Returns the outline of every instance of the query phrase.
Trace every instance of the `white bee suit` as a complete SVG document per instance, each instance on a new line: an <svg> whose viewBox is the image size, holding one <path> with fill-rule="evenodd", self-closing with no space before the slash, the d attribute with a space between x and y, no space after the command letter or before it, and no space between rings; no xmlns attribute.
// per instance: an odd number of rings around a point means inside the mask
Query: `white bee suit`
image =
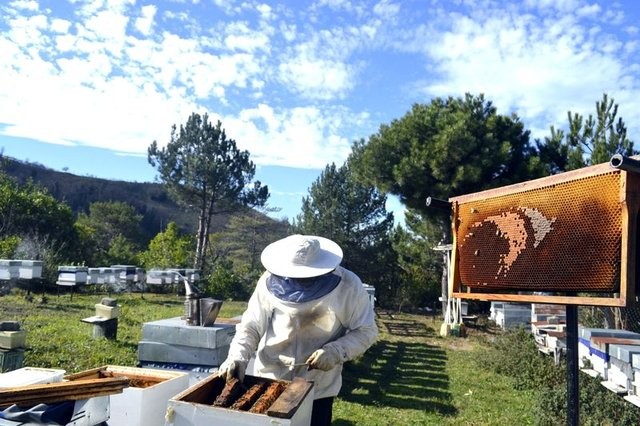
<svg viewBox="0 0 640 426"><path fill-rule="evenodd" d="M362 354L375 342L378 331L369 297L360 280L354 273L338 266L333 273L340 277L340 283L329 293L317 299L302 303L288 302L279 299L269 292L266 282L271 273L265 272L260 278L240 322L236 327L236 333L231 343L227 359L248 362L255 353L254 369L249 374L276 379L290 380L294 377L301 377L314 382L315 399L337 396L342 384L342 363L353 359ZM338 351L340 362L329 371L307 370L306 366L292 366L306 361L313 352L321 348Z"/></svg>

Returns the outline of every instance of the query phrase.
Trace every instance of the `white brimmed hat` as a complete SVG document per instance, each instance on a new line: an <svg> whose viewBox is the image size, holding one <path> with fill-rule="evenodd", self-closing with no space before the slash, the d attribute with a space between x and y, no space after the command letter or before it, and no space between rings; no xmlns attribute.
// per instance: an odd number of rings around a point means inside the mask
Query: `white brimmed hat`
<svg viewBox="0 0 640 426"><path fill-rule="evenodd" d="M264 249L261 255L261 261L266 270L276 275L292 278L307 278L319 276L332 271L340 264L344 253L338 244L324 237L295 234L271 243Z"/></svg>

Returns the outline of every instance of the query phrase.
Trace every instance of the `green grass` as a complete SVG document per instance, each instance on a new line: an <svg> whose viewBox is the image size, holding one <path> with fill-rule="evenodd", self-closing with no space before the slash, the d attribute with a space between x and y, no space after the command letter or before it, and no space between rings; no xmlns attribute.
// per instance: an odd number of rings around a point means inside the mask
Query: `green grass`
<svg viewBox="0 0 640 426"><path fill-rule="evenodd" d="M334 425L525 425L535 423L532 417L534 397L530 392L515 391L509 378L496 375L483 367L482 357L486 335L472 329L466 338L441 338L438 333L440 322L424 316L378 312L377 320L380 332L378 340L363 356L345 366L342 390L334 405ZM136 352L143 322L182 316L184 298L175 294L115 295L121 310L116 341L92 338L92 325L80 321L95 314L94 306L104 295L75 294L49 295L46 303L39 303L39 295L31 302L26 300L23 294L0 297L0 320L18 320L27 332L27 347L24 366L60 368L72 373L110 364L115 365L135 366L137 362ZM244 302L224 302L219 317L228 318L240 315L246 306Z"/></svg>

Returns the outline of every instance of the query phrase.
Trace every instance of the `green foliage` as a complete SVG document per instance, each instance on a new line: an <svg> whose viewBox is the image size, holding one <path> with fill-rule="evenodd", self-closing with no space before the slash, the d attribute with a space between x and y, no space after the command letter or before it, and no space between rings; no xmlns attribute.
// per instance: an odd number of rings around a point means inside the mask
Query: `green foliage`
<svg viewBox="0 0 640 426"><path fill-rule="evenodd" d="M255 173L255 165L249 159L249 152L238 150L235 140L228 139L219 120L215 126L210 123L207 114L203 116L192 112L185 125L181 125L178 131L176 125L172 126L171 137L166 147L160 149L155 141L148 147L148 161L153 167L157 167L160 178L174 198L184 205L192 205L199 210L194 268L202 269L209 244L209 235L211 231L211 218L221 210L228 209L236 205L260 206L264 204L269 196L267 187L262 187L259 181L249 185Z"/></svg>
<svg viewBox="0 0 640 426"><path fill-rule="evenodd" d="M162 184L149 182L145 183L101 179L89 176L79 176L69 173L55 171L38 164L2 157L2 163L6 174L21 184L32 182L40 186L47 188L48 192L60 202L67 204L75 215L88 212L91 203L99 201L104 202L119 201L134 207L136 211L143 216L141 223L144 244L159 232L163 230L168 222L172 221L176 222L182 231L195 233L197 223L197 214L190 210L182 209L169 197L165 188ZM223 214L213 223L214 229L219 229L226 222L227 214Z"/></svg>
<svg viewBox="0 0 640 426"><path fill-rule="evenodd" d="M77 234L73 224L73 216L70 208L66 204L59 202L48 193L46 189L30 182L20 185L4 173L0 173L0 249L5 257L23 259L31 259L44 261L43 276L45 282L55 282L57 275L57 265L67 259L72 258L77 254L78 242Z"/></svg>
<svg viewBox="0 0 640 426"><path fill-rule="evenodd" d="M520 390L534 390L537 396L534 408L534 417L538 425L550 426L567 423L567 372L564 360L558 367L554 363L552 357L543 355L538 351L532 334L527 330L521 329L506 331L498 336L482 358L492 370L513 380L514 388ZM593 426L600 425L637 425L640 420L640 409L628 403L618 395L611 392L600 384L600 379L594 379L585 374L579 374L580 408L580 424Z"/></svg>
<svg viewBox="0 0 640 426"><path fill-rule="evenodd" d="M190 264L190 259L193 252L193 238L190 236L181 236L177 226L174 222L170 222L164 232L160 232L150 242L147 250L139 254L138 259L141 265L148 269L185 268Z"/></svg>
<svg viewBox="0 0 640 426"><path fill-rule="evenodd" d="M230 262L219 262L214 268L205 283L204 290L206 294L218 299L225 300L248 300L250 294L254 287L249 282L234 271Z"/></svg>
<svg viewBox="0 0 640 426"><path fill-rule="evenodd" d="M453 196L522 181L541 176L543 171L539 164L535 149L529 144L529 133L515 115L508 116L498 115L494 106L482 96L467 95L463 98L433 99L430 104L415 104L405 116L383 125L367 142L361 141L354 146L352 155L358 176L383 191L398 195L405 206L424 211L426 197L431 196L444 199Z"/></svg>
<svg viewBox="0 0 640 426"><path fill-rule="evenodd" d="M223 231L211 235L211 246L215 259L222 258L231 261L236 271L246 270L261 273L263 269L260 259L261 251L270 243L284 237L288 234L289 223L275 221L264 215L251 210L231 217L227 225Z"/></svg>
<svg viewBox="0 0 640 426"><path fill-rule="evenodd" d="M361 184L354 179L348 164L338 168L332 164L327 166L318 179L312 184L308 196L303 199L302 211L292 227L297 233L317 235L332 239L342 247L344 254L342 265L358 274L363 281L375 285L379 283L393 283L395 275L395 256L388 236L393 225L393 214L385 210L386 197L378 192L373 186Z"/></svg>
<svg viewBox="0 0 640 426"><path fill-rule="evenodd" d="M615 153L630 156L638 153L633 147L633 143L627 136L627 128L621 117L617 117L618 105L605 93L600 101L596 102L596 117L591 114L585 119L582 115L568 111L568 132L557 130L552 126L550 130L550 136L544 138L544 144L537 142L542 162L551 174L580 168L591 165L608 162Z"/></svg>
<svg viewBox="0 0 640 426"><path fill-rule="evenodd" d="M488 350L485 359L489 367L498 373L513 378L515 388L520 390L525 389L542 390L564 382L566 373L562 369L555 366L552 358L541 354L538 350L533 336L530 331L523 328L509 330L498 336Z"/></svg>
<svg viewBox="0 0 640 426"><path fill-rule="evenodd" d="M82 246L93 248L88 254L92 257L86 260L88 264L101 265L121 264L125 259L129 264L135 259L137 251L141 249L142 233L140 222L142 218L133 207L123 202L95 202L90 204L89 213L81 213L76 222L76 226L84 240Z"/></svg>
<svg viewBox="0 0 640 426"><path fill-rule="evenodd" d="M380 299L384 299L387 303L395 305L400 309L404 306L412 308L428 306L432 307L434 303L442 293L442 289L440 275L444 267L442 255L445 252L438 252L433 250L439 240L435 237L432 222L427 221L419 214L410 210L405 213L405 228L397 226L392 235L393 247L397 255L397 262L401 276L396 286L383 286L380 290ZM388 287L388 291L384 291L384 287ZM419 237L424 234L428 237Z"/></svg>
<svg viewBox="0 0 640 426"><path fill-rule="evenodd" d="M21 241L20 237L15 235L11 235L0 239L0 257L5 258L12 258L17 248Z"/></svg>
<svg viewBox="0 0 640 426"><path fill-rule="evenodd" d="M582 373L579 378L580 408L580 424L586 426L599 426L603 425L628 426L638 425L640 421L640 409L626 401L620 396L609 391L600 384L601 379L594 378ZM540 393L535 407L536 419L536 424L543 426L554 426L560 424L567 424L567 388L566 383L561 383Z"/></svg>

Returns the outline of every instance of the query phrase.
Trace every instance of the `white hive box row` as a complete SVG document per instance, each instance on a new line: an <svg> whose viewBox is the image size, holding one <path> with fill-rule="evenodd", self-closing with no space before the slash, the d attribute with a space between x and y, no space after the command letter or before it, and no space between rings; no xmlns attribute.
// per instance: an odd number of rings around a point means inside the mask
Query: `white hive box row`
<svg viewBox="0 0 640 426"><path fill-rule="evenodd" d="M89 268L82 266L58 266L58 285L102 284L116 284L124 281L137 282L142 282L145 278L145 270L132 265L112 265L111 267L97 268Z"/></svg>
<svg viewBox="0 0 640 426"><path fill-rule="evenodd" d="M42 272L43 262L36 260L14 260L0 259L0 280L21 279L38 279L42 277Z"/></svg>
<svg viewBox="0 0 640 426"><path fill-rule="evenodd" d="M621 395L635 405L640 406L640 346L640 333L624 330L579 327L578 356L581 370L593 377L598 377L602 379L601 384L610 390Z"/></svg>
<svg viewBox="0 0 640 426"><path fill-rule="evenodd" d="M146 282L147 284L156 285L168 285L181 283L185 278L191 283L198 281L200 278L200 271L196 269L155 269L147 271Z"/></svg>

